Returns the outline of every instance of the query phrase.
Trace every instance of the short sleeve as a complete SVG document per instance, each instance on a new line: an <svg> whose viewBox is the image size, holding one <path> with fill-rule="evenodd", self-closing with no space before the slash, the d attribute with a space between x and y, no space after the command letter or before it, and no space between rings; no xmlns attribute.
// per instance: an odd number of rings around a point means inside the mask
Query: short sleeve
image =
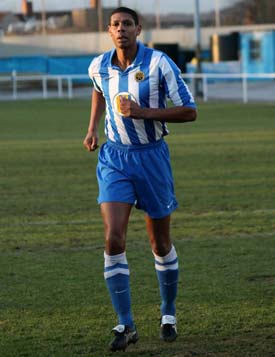
<svg viewBox="0 0 275 357"><path fill-rule="evenodd" d="M100 85L100 76L98 68L98 57L93 60L92 61L89 66L88 71L89 76L92 81L94 89L101 93L102 93L102 91Z"/></svg>
<svg viewBox="0 0 275 357"><path fill-rule="evenodd" d="M163 54L160 59L159 67L160 69L160 74L161 78L160 81L165 91L166 96L171 99L174 105L179 106L185 106L189 107L196 108L195 102L193 96L181 75L181 71L171 59L167 55Z"/></svg>

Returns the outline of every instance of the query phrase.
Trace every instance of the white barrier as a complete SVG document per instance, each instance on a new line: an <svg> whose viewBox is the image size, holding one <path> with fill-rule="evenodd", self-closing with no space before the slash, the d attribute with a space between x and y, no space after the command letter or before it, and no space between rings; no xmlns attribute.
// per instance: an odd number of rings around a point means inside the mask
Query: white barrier
<svg viewBox="0 0 275 357"><path fill-rule="evenodd" d="M11 86L12 90L12 95L6 99L11 99L15 100L23 98L26 99L26 96L22 95L22 90L20 94L20 83L25 84L32 83L36 82L41 83L41 91L37 90L37 89L27 93L29 99L36 98L40 96L44 99L49 99L49 81L56 82L57 93L56 97L61 98L65 98L64 91L64 81L67 88L67 92L66 97L70 99L74 97L73 90L73 81L76 80L89 80L89 77L86 75L31 75L18 75L14 72L9 76L0 76L0 83L6 83ZM1 97L1 87L0 89L0 99L4 99L3 96ZM88 86L91 87L91 81Z"/></svg>
<svg viewBox="0 0 275 357"><path fill-rule="evenodd" d="M204 73L202 74L195 73L191 74L182 74L182 76L188 83L194 96L201 96L204 102L206 102L212 99L217 100L232 100L241 101L246 104L249 101L268 101L275 102L275 73L268 74L264 73L260 74L249 74L245 73L233 74L216 74ZM84 97L89 97L91 93L91 82L87 75L81 75L77 74L73 75L18 75L15 71L9 76L0 76L0 99L5 99L9 100L41 98L46 99L52 97L62 98L66 97L70 99L77 96ZM27 86L29 82L33 85L36 81L41 84L41 90L31 88L31 91L27 92L25 88L23 91L20 87ZM6 83L8 88L6 95L1 94L1 83ZM87 86L82 86L82 90L74 84L84 80L87 81ZM51 88L55 82L56 91L49 90L49 83L51 80ZM198 82L200 82L200 94L196 90ZM66 92L63 90L66 88Z"/></svg>
<svg viewBox="0 0 275 357"><path fill-rule="evenodd" d="M215 99L226 99L220 91L226 92L229 86L227 98L232 100L236 99L246 104L249 100L249 84L252 84L250 90L254 95L250 99L258 101L275 101L275 86L274 81L275 77L275 73L257 73L253 74L249 73L227 74L216 74L208 73L200 74L195 73L191 74L182 74L182 76L186 81L191 80L192 92L196 93L195 86L196 88L195 82L200 80L202 81L201 92L204 102L207 102L209 98L209 89L211 85L211 82L216 84L216 92ZM241 86L241 95L235 92L238 82ZM257 84L261 84L261 86L257 86Z"/></svg>

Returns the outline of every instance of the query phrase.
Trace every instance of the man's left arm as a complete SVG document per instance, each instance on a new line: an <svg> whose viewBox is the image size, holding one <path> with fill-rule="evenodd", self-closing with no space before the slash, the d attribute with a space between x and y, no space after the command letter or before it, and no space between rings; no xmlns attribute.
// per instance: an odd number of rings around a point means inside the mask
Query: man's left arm
<svg viewBox="0 0 275 357"><path fill-rule="evenodd" d="M179 123L188 122L196 120L197 114L196 109L191 107L185 106L176 106L168 108L143 108L133 101L127 99L123 97L120 97L120 109L123 116L128 117L135 119L145 119L161 121L169 122L174 123Z"/></svg>

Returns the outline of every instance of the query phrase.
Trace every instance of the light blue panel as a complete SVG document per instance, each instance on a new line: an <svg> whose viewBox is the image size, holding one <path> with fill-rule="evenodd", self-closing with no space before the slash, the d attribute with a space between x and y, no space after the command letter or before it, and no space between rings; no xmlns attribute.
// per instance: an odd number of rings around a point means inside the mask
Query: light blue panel
<svg viewBox="0 0 275 357"><path fill-rule="evenodd" d="M0 73L10 73L15 70L19 73L29 73L52 74L88 74L88 67L91 61L95 56L94 54L89 56L62 56L55 57L41 56L19 57L13 57L0 59Z"/></svg>
<svg viewBox="0 0 275 357"><path fill-rule="evenodd" d="M15 57L0 59L0 72L5 73L10 73L15 70L15 71L23 73L45 73L47 70L47 60L45 57L37 56L35 57Z"/></svg>
<svg viewBox="0 0 275 357"><path fill-rule="evenodd" d="M248 73L271 73L275 71L275 31L268 31L266 32L261 32L247 33L241 34L241 48L242 68L243 72ZM260 57L253 59L251 55L251 41L259 41L260 45L259 49L260 53Z"/></svg>

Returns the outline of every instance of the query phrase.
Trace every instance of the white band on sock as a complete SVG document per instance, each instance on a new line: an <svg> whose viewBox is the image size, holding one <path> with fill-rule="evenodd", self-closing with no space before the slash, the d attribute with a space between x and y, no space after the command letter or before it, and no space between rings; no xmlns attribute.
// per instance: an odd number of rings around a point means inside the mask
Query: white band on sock
<svg viewBox="0 0 275 357"><path fill-rule="evenodd" d="M125 264L127 264L126 254L125 252L115 255L108 255L104 250L104 263L105 267L108 267L114 265L118 263Z"/></svg>
<svg viewBox="0 0 275 357"><path fill-rule="evenodd" d="M111 278L112 277L118 274L130 275L130 274L126 257L126 253L124 252L120 254L110 256L105 251L104 253L104 275L105 279Z"/></svg>
<svg viewBox="0 0 275 357"><path fill-rule="evenodd" d="M170 252L165 256L163 257L161 257L157 255L153 252L153 254L156 260L161 263L167 263L176 259L177 258L177 254L174 246L172 245Z"/></svg>
<svg viewBox="0 0 275 357"><path fill-rule="evenodd" d="M153 252L155 259L155 269L159 271L173 270L177 270L179 266L178 267L178 263L177 254L174 246L172 244L172 247L170 251L166 256L162 257L160 257Z"/></svg>

